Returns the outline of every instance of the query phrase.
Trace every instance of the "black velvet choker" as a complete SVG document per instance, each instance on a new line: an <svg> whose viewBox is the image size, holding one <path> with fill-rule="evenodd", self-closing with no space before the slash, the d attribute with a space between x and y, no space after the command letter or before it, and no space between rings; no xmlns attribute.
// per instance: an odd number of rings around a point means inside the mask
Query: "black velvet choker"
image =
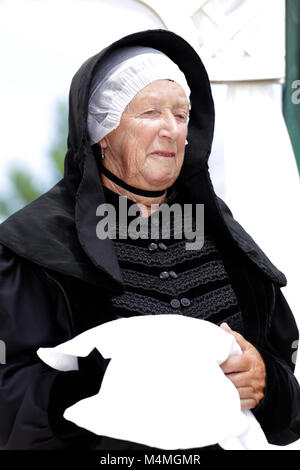
<svg viewBox="0 0 300 470"><path fill-rule="evenodd" d="M155 197L162 196L165 192L167 188L163 190L155 191L149 191L140 189L129 185L120 179L108 170L104 165L100 165L101 172L109 179L115 183L119 186L130 192L141 196L150 197Z"/></svg>

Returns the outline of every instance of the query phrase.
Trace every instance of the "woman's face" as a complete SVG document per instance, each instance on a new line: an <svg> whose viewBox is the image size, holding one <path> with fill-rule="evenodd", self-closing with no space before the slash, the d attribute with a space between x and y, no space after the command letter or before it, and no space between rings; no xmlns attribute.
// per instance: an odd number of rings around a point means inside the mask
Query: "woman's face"
<svg viewBox="0 0 300 470"><path fill-rule="evenodd" d="M100 144L105 154L105 166L124 181L133 186L147 190L159 190L171 186L177 178L183 165L189 106L189 101L182 87L176 83L168 80L156 80L137 93L127 108L123 113L118 128L113 131L101 140Z"/></svg>

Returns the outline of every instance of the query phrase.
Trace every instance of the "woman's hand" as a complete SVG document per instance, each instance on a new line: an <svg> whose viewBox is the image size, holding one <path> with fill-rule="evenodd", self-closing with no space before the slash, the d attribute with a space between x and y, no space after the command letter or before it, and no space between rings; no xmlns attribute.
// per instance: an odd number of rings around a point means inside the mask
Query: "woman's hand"
<svg viewBox="0 0 300 470"><path fill-rule="evenodd" d="M240 396L242 410L251 409L258 405L264 395L264 391L266 384L266 370L264 362L258 350L240 334L232 330L226 323L222 323L220 327L234 336L242 351L242 355L234 355L230 357L223 363L220 366L225 374L237 388Z"/></svg>

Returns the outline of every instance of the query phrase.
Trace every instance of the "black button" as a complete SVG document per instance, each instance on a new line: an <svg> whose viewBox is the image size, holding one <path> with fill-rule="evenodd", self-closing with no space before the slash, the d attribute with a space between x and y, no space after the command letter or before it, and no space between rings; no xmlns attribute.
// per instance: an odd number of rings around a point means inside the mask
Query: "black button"
<svg viewBox="0 0 300 470"><path fill-rule="evenodd" d="M181 305L185 307L186 307L190 306L191 302L188 298L182 298L180 301Z"/></svg>
<svg viewBox="0 0 300 470"><path fill-rule="evenodd" d="M149 252L150 251L154 251L157 250L158 247L156 243L150 243L148 247Z"/></svg>
<svg viewBox="0 0 300 470"><path fill-rule="evenodd" d="M164 272L161 272L159 276L160 276L161 279L168 279L169 277L169 273L166 271L162 271Z"/></svg>
<svg viewBox="0 0 300 470"><path fill-rule="evenodd" d="M163 243L161 241L158 245L158 246L161 250L166 251L167 250L167 246Z"/></svg>
<svg viewBox="0 0 300 470"><path fill-rule="evenodd" d="M172 299L170 302L172 308L176 309L180 308L180 301L177 299Z"/></svg>
<svg viewBox="0 0 300 470"><path fill-rule="evenodd" d="M170 271L169 274L169 276L173 278L174 279L178 278L178 276L174 271Z"/></svg>

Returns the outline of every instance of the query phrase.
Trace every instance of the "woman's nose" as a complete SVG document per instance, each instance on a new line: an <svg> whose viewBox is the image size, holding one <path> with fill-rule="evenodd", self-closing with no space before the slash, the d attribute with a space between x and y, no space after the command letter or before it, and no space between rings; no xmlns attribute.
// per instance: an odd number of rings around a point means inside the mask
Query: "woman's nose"
<svg viewBox="0 0 300 470"><path fill-rule="evenodd" d="M172 114L173 115L169 115L163 119L159 132L159 136L162 137L166 137L172 140L176 140L177 139L179 130L178 123L174 115Z"/></svg>

